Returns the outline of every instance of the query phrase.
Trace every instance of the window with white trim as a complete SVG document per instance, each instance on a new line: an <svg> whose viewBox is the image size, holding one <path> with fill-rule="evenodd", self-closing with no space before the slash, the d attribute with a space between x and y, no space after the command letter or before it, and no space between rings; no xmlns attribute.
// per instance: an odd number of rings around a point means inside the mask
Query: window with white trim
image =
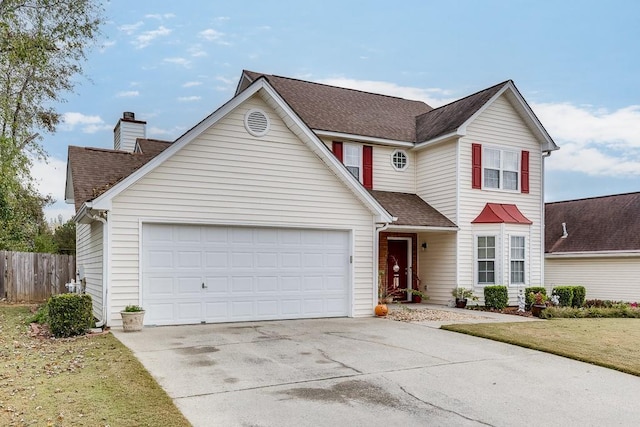
<svg viewBox="0 0 640 427"><path fill-rule="evenodd" d="M359 144L349 144L345 143L343 146L343 163L345 166L354 177L360 181L362 181L362 146Z"/></svg>
<svg viewBox="0 0 640 427"><path fill-rule="evenodd" d="M510 284L525 284L525 236L511 236L510 241Z"/></svg>
<svg viewBox="0 0 640 427"><path fill-rule="evenodd" d="M519 152L516 151L504 150L493 148L484 148L482 157L483 165L483 176L484 188L517 191L519 190L520 160Z"/></svg>
<svg viewBox="0 0 640 427"><path fill-rule="evenodd" d="M399 171L401 171L407 168L408 164L408 158L406 152L402 150L395 150L392 154L392 164L395 169Z"/></svg>
<svg viewBox="0 0 640 427"><path fill-rule="evenodd" d="M491 285L495 284L496 272L496 236L476 236L477 250L476 254L477 262L477 281L479 285Z"/></svg>

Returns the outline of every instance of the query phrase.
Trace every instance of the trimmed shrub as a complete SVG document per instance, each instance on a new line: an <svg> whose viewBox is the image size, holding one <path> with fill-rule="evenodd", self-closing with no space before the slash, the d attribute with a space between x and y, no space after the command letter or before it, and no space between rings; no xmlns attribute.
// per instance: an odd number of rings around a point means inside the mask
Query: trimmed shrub
<svg viewBox="0 0 640 427"><path fill-rule="evenodd" d="M559 286L554 288L553 289L552 294L558 295L559 301L559 305L562 307L571 307L573 298L573 287L569 286Z"/></svg>
<svg viewBox="0 0 640 427"><path fill-rule="evenodd" d="M586 290L584 286L573 286L573 297L571 305L574 307L581 307L584 305L586 297Z"/></svg>
<svg viewBox="0 0 640 427"><path fill-rule="evenodd" d="M531 307L534 303L534 299L533 295L534 295L539 292L544 295L546 295L546 290L544 287L540 286L532 286L534 287L529 287L525 288L524 293L525 291L525 309L530 312Z"/></svg>
<svg viewBox="0 0 640 427"><path fill-rule="evenodd" d="M583 307L590 308L594 307L599 308L608 308L620 306L625 306L630 304L623 301L601 300L597 299L591 300L586 300Z"/></svg>
<svg viewBox="0 0 640 427"><path fill-rule="evenodd" d="M484 289L484 295L485 307L499 309L503 309L507 306L508 302L508 292L506 286L486 286Z"/></svg>
<svg viewBox="0 0 640 427"><path fill-rule="evenodd" d="M62 294L51 297L47 304L49 308L49 323L52 334L56 337L67 337L85 334L91 327L93 323L92 306L91 296L86 294Z"/></svg>
<svg viewBox="0 0 640 427"><path fill-rule="evenodd" d="M563 307L549 307L541 312L541 318L549 319L554 318L640 318L640 309L632 308L628 304L624 305L618 305L611 307L597 307L585 308Z"/></svg>
<svg viewBox="0 0 640 427"><path fill-rule="evenodd" d="M45 324L49 323L48 305L49 304L45 303L43 305L39 306L39 307L36 313L27 320L28 323L32 323Z"/></svg>

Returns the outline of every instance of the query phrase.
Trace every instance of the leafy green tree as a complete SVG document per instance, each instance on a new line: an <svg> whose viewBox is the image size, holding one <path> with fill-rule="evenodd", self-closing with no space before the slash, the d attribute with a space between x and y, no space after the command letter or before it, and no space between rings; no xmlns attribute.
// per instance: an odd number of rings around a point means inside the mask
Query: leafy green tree
<svg viewBox="0 0 640 427"><path fill-rule="evenodd" d="M75 254L76 250L76 225L73 220L69 220L61 226L57 227L53 234L53 241L57 249L57 253L66 254Z"/></svg>
<svg viewBox="0 0 640 427"><path fill-rule="evenodd" d="M103 10L100 0L0 0L0 248L19 250L35 250L37 236L44 233L44 222L42 210L52 200L39 196L34 188L30 174L30 166L35 159L46 159L46 153L42 146L40 132L54 132L61 118L54 106L64 101L65 94L73 91L76 81L74 77L82 73L82 64L99 31ZM48 246L41 242L40 247Z"/></svg>

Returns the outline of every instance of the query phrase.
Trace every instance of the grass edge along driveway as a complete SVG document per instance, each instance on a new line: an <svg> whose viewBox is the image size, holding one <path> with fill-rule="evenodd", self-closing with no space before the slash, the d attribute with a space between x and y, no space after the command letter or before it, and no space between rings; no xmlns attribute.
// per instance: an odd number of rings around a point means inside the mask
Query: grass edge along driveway
<svg viewBox="0 0 640 427"><path fill-rule="evenodd" d="M168 396L130 351L111 334L89 337L79 337L64 339L43 339L31 337L26 321L32 315L28 306L19 306L0 303L0 425L6 426L21 425L56 426L186 426L190 425Z"/></svg>
<svg viewBox="0 0 640 427"><path fill-rule="evenodd" d="M616 318L598 318L570 319L561 318L538 322L470 324L444 325L442 329L495 340L553 354L613 369L640 377L640 353L637 346L640 341L640 319Z"/></svg>

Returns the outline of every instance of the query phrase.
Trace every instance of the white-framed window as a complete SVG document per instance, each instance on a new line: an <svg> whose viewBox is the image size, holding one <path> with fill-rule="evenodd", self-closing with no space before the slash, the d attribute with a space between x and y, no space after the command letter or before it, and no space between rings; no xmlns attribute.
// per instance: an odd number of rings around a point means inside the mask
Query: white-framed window
<svg viewBox="0 0 640 427"><path fill-rule="evenodd" d="M510 284L520 285L525 284L525 243L526 241L525 236L516 236L512 235L510 238Z"/></svg>
<svg viewBox="0 0 640 427"><path fill-rule="evenodd" d="M484 148L482 157L483 167L483 188L515 191L519 191L520 158L519 152L494 148Z"/></svg>
<svg viewBox="0 0 640 427"><path fill-rule="evenodd" d="M496 282L496 277L497 273L496 268L496 236L484 235L478 235L476 238L476 249L477 271L477 283L480 285L494 285Z"/></svg>
<svg viewBox="0 0 640 427"><path fill-rule="evenodd" d="M358 144L353 144L343 143L343 163L352 175L357 179L362 182L362 145Z"/></svg>
<svg viewBox="0 0 640 427"><path fill-rule="evenodd" d="M408 156L404 150L395 150L392 154L391 158L392 162L392 165L396 170L401 171L406 169L408 165Z"/></svg>

